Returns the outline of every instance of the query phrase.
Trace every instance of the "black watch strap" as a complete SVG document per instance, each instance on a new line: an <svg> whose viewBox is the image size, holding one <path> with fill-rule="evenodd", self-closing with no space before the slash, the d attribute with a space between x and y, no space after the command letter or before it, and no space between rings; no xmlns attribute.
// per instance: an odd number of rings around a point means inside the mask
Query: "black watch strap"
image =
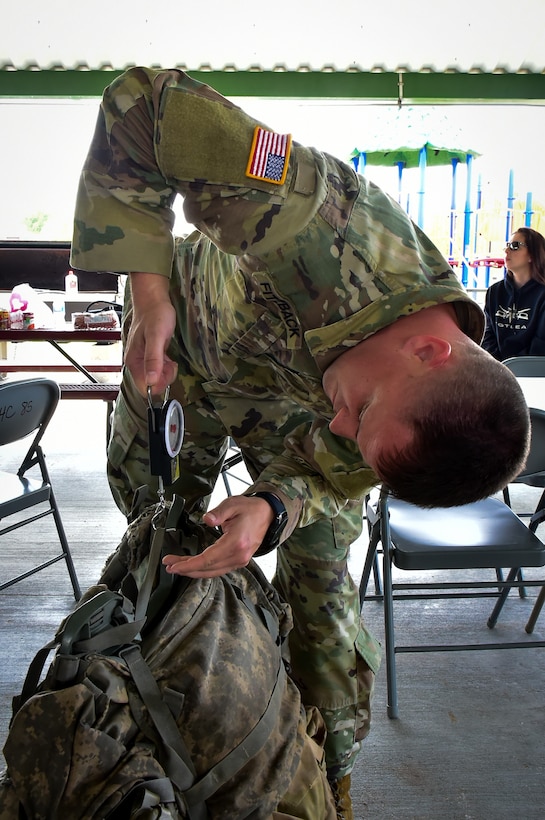
<svg viewBox="0 0 545 820"><path fill-rule="evenodd" d="M266 554L274 549L278 546L282 533L287 523L288 515L285 506L279 497L274 494L269 492L258 492L250 494L253 497L259 497L265 499L272 509L274 514L274 518L268 529L262 542L255 554L257 556Z"/></svg>

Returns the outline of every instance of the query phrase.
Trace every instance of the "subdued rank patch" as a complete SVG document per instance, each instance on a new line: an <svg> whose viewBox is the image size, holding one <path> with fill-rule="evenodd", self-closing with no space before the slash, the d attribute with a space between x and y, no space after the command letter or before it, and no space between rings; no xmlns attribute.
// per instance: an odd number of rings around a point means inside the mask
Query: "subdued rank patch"
<svg viewBox="0 0 545 820"><path fill-rule="evenodd" d="M287 173L292 139L290 134L283 135L255 126L253 141L246 173L248 177L269 182L280 185L284 183Z"/></svg>

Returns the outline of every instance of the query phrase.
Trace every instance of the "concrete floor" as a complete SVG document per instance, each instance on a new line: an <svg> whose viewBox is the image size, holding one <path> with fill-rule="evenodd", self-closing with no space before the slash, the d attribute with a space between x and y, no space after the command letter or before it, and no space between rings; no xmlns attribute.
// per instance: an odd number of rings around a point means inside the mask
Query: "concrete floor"
<svg viewBox="0 0 545 820"><path fill-rule="evenodd" d="M515 817L537 820L545 815L545 671L543 650L520 650L402 655L398 660L400 719L392 721L386 716L384 666L377 677L372 729L359 756L353 776L353 796L356 818L424 820L511 820ZM61 402L45 440L45 450L82 587L92 584L125 530L125 522L111 499L105 476L104 405L96 402ZM36 651L51 638L59 623L73 605L67 572L57 565L0 593L0 746L7 733L12 696L19 692L27 667ZM472 640L485 633L490 601L462 603L441 602L429 607L420 602L405 607L398 622L398 630L463 631ZM496 629L498 638L519 639L536 593L533 589L528 600L510 599ZM379 639L383 634L381 604L369 600L362 611L369 626ZM4 564L25 559L29 529L24 536L4 547ZM352 548L351 569L357 582L364 557L365 537ZM537 491L517 487L514 502L531 506ZM537 625L535 637L545 635L545 612ZM46 541L45 523L40 531L40 541Z"/></svg>

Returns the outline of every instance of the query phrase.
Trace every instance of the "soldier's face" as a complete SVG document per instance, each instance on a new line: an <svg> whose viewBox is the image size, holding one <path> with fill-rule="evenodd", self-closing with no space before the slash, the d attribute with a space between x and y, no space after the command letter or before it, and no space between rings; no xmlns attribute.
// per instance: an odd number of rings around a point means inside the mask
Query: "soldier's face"
<svg viewBox="0 0 545 820"><path fill-rule="evenodd" d="M365 461L371 468L375 467L379 455L393 449L402 449L413 440L413 431L407 419L406 409L413 391L410 375L403 369L402 362L398 360L390 365L381 358L368 357L365 342L341 355L326 371L323 378L323 388L333 406L334 416L328 427L335 434L355 441Z"/></svg>

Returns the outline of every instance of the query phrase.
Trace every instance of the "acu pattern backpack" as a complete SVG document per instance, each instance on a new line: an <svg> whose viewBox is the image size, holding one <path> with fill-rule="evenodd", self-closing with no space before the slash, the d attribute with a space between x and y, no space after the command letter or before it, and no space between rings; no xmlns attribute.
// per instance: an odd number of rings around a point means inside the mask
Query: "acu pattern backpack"
<svg viewBox="0 0 545 820"><path fill-rule="evenodd" d="M167 574L160 561L164 553L196 554L218 537L213 529L196 524L183 509L183 500L147 508L129 527L116 552L110 557L98 585L91 588L61 625L54 640L39 651L29 668L21 695L15 698L12 721L4 750L7 766L0 782L0 820L167 820L291 820L334 820L336 815L323 764L323 723L317 711L303 709L297 688L288 675L284 644L291 625L291 613L255 563L217 578L191 579ZM56 654L42 682L42 671L51 650Z"/></svg>

